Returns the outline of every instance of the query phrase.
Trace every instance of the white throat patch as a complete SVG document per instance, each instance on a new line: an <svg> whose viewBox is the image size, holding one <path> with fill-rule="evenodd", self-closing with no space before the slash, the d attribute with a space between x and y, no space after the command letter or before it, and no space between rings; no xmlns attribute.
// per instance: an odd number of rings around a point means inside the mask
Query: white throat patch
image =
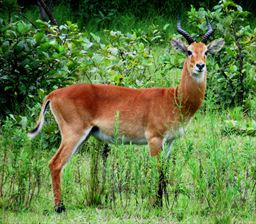
<svg viewBox="0 0 256 224"><path fill-rule="evenodd" d="M205 78L206 71L202 71L204 72L193 73L192 76L195 81L199 83L203 82Z"/></svg>

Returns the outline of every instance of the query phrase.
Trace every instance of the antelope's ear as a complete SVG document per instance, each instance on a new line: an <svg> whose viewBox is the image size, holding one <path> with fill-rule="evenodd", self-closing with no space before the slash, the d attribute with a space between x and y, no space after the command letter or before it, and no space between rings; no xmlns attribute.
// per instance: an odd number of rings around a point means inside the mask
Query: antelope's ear
<svg viewBox="0 0 256 224"><path fill-rule="evenodd" d="M211 54L213 54L219 52L222 48L224 46L225 42L223 38L219 38L221 39L217 39L211 42L207 45L207 52Z"/></svg>
<svg viewBox="0 0 256 224"><path fill-rule="evenodd" d="M171 42L172 46L178 50L179 50L184 53L187 54L187 47L188 47L185 43L180 40L176 39L172 39Z"/></svg>

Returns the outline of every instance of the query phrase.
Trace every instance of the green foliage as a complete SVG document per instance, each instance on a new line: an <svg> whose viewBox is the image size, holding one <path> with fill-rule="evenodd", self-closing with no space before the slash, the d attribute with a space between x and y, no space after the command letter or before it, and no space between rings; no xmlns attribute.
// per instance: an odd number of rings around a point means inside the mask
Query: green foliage
<svg viewBox="0 0 256 224"><path fill-rule="evenodd" d="M33 146L22 129L15 127L17 123L12 121L11 119L7 119L2 127L2 133L0 136L0 201L0 207L14 210L18 210L21 208L28 208L31 204L32 200L38 195L40 191L43 172L44 162L43 153L40 149L40 145L34 143ZM18 122L22 125L26 124L25 117Z"/></svg>
<svg viewBox="0 0 256 224"><path fill-rule="evenodd" d="M236 120L226 120L226 126L224 130L224 132L229 134L230 133L234 133L240 135L249 135L256 136L256 121L254 120L252 120L240 122Z"/></svg>
<svg viewBox="0 0 256 224"><path fill-rule="evenodd" d="M36 29L30 24L26 23L23 21L19 21L7 24L4 24L3 20L0 20L1 24L0 33L1 31L0 42L0 61L1 65L0 72L0 85L1 91L0 102L2 106L0 113L2 115L9 111L15 111L13 107L17 105L22 109L22 104L30 97L37 96L40 88L49 91L55 88L67 85L74 82L76 75L73 71L77 64L75 54L78 54L79 34L76 30L76 27L72 24L60 27L60 31L55 27L51 27L49 24L37 21L36 25L40 27Z"/></svg>
<svg viewBox="0 0 256 224"><path fill-rule="evenodd" d="M200 7L204 7L210 9L215 5L218 4L219 0L204 0L199 1L189 0L185 1L177 0L157 1L149 0L145 1L141 1L135 0L127 2L126 0L107 0L103 1L95 0L80 0L76 1L64 0L60 0L53 3L53 11L58 21L63 22L62 15L68 13L68 18L70 19L70 14L74 22L75 21L83 27L88 27L88 23L92 23L97 26L97 29L105 28L109 29L113 22L120 15L128 14L132 15L138 19L138 23L143 18L151 19L153 15L157 15L164 16L171 20L179 14L183 14L191 6L189 5L193 5L197 8ZM255 2L248 0L236 0L236 3L243 5L247 10L251 10L252 12L255 7ZM65 8L65 13L62 9Z"/></svg>
<svg viewBox="0 0 256 224"><path fill-rule="evenodd" d="M4 16L10 21L12 16L12 13L17 13L18 9L18 5L16 0L1 0L0 3L0 13Z"/></svg>
<svg viewBox="0 0 256 224"><path fill-rule="evenodd" d="M229 114L228 118L225 122L225 126L223 129L223 133L227 135L236 134L234 135L247 136L245 135L252 136L256 136L256 124L255 117L252 116L252 118L244 116L243 112L242 114L242 108L240 107L238 107L229 112ZM256 109L252 112L255 114Z"/></svg>
<svg viewBox="0 0 256 224"><path fill-rule="evenodd" d="M196 33L204 33L206 28L205 17L208 17L212 22L215 33L214 37L223 37L225 40L225 44L224 48L214 59L209 61L208 70L209 70L208 81L209 86L208 91L213 91L217 103L223 106L243 105L249 107L245 109L250 109L250 103L254 96L256 91L256 66L255 62L256 54L255 50L256 46L256 29L252 29L248 22L248 18L249 12L243 11L242 7L231 1L224 0L214 7L213 11L207 11L203 8L196 10L193 6L188 14L189 18L189 23L193 26Z"/></svg>
<svg viewBox="0 0 256 224"><path fill-rule="evenodd" d="M90 172L90 176L87 183L86 182L87 187L87 191L85 195L85 199L86 205L91 206L96 206L101 204L102 202L102 196L101 192L104 186L100 184L99 178L100 170L102 170L101 163L98 161L102 161L100 159L100 153L102 153L102 144L98 142L94 143L96 144L90 144L89 150L90 158L90 167L89 165Z"/></svg>
<svg viewBox="0 0 256 224"><path fill-rule="evenodd" d="M93 77L96 82L101 82L113 84L117 85L134 86L142 85L140 83L140 81L147 79L146 76L148 73L148 69L152 62L150 53L148 48L142 43L135 33L133 34L124 34L119 31L105 31L105 33L108 38L107 44L102 43L99 37L91 33L92 38L94 42L94 51L90 58L87 59L90 63L83 63L82 65L83 73L89 73L88 76Z"/></svg>
<svg viewBox="0 0 256 224"><path fill-rule="evenodd" d="M2 24L0 42L1 49L0 54L0 61L2 65L0 72L0 85L3 92L0 97L0 101L2 105L0 114L4 114L9 111L13 111L16 105L22 108L22 103L32 97L43 96L41 89L45 92L73 83L79 79L85 82L93 82L110 83L118 85L136 85L136 82L142 84L138 81L146 78L146 73L152 63L151 56L149 50L140 40L135 34L124 34L118 31L106 31L105 35L109 38L105 45L100 37L92 33L83 33L79 32L77 26L69 22L59 27L59 28L51 26L47 23L40 21L36 23L37 28L23 21L19 21L5 25L2 19Z"/></svg>

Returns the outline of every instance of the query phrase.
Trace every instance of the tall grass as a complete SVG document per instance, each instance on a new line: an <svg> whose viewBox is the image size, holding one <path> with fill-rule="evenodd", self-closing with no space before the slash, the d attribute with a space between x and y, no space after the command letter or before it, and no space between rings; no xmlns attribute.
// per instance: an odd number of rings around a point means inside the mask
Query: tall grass
<svg viewBox="0 0 256 224"><path fill-rule="evenodd" d="M106 165L106 171L104 191L102 191L103 175L103 161L100 153L101 146L96 144L92 138L84 147L67 165L63 173L63 191L64 201L68 209L68 213L77 208L89 210L88 206L97 207L104 213L108 213L112 219L116 219L140 217L146 220L149 218L158 222L163 219L165 222L178 221L185 223L192 219L200 221L207 220L214 223L224 223L239 222L243 220L255 221L256 202L255 149L256 139L248 136L238 136L232 133L226 134L222 132L227 114L212 112L206 113L202 112L197 115L188 128L185 136L177 140L172 148L170 161L163 161L166 165L167 190L169 202L165 199L163 208L159 210L154 205L159 177L157 170L157 161L149 156L148 148L144 146L112 145ZM53 209L48 205L53 203L49 175L47 169L47 162L40 162L44 167L40 176L41 181L39 194L33 199L29 211L36 211L40 214L49 214L49 220L53 218ZM13 222L17 218L5 209L9 206L4 206L2 210L3 214L8 214L8 218L4 216L6 222ZM39 161L38 157L30 160L32 164ZM20 163L20 170L28 165ZM4 204L12 202L2 198ZM43 157L50 159L50 152ZM17 178L14 183L18 186L19 182ZM17 208L25 208L22 203ZM107 212L110 207L113 214Z"/></svg>

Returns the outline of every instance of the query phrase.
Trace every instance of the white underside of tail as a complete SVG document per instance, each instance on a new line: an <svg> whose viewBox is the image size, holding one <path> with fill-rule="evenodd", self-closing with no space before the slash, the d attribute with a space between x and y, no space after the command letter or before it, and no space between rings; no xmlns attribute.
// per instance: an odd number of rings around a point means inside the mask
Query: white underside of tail
<svg viewBox="0 0 256 224"><path fill-rule="evenodd" d="M37 129L33 132L28 133L28 137L31 139L32 139L36 136L38 135L42 128L44 123L44 114L42 114L42 117L41 117L39 125Z"/></svg>
<svg viewBox="0 0 256 224"><path fill-rule="evenodd" d="M47 102L45 102L44 106L41 110L40 116L38 120L37 126L32 131L27 134L30 139L32 139L36 136L38 135L42 128L45 120L44 118L46 110L47 104L48 106L49 101Z"/></svg>

